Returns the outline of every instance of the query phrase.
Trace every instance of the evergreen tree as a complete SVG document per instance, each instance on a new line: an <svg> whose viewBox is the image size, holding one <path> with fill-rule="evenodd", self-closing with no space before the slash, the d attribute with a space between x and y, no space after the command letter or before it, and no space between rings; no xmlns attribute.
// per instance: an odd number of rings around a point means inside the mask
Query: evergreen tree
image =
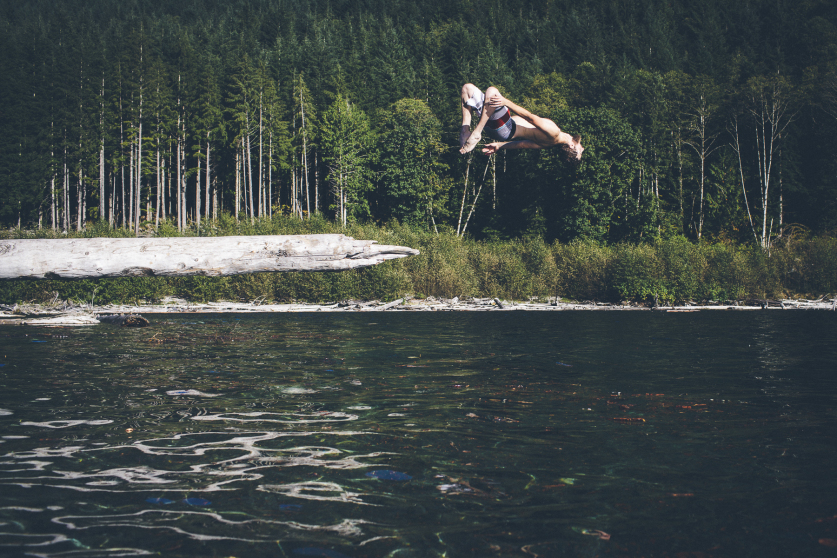
<svg viewBox="0 0 837 558"><path fill-rule="evenodd" d="M334 101L323 115L320 134L324 161L329 170L327 178L331 185L336 199L333 208L339 221L345 226L347 221L369 216L370 208L366 194L371 188L372 164L375 158L374 147L374 137L369 120L365 113L353 105L341 95L337 95Z"/></svg>

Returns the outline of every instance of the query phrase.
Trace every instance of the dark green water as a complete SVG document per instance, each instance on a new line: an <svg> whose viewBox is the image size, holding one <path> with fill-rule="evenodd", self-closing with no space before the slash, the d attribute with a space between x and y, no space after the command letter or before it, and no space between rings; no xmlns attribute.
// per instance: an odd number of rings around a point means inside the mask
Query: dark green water
<svg viewBox="0 0 837 558"><path fill-rule="evenodd" d="M835 556L837 535L837 313L808 311L706 312L682 314L636 312L206 315L154 318L147 329L121 329L105 325L83 329L3 328L0 335L0 556L124 556L151 553L167 556L483 557L504 556L658 557Z"/></svg>

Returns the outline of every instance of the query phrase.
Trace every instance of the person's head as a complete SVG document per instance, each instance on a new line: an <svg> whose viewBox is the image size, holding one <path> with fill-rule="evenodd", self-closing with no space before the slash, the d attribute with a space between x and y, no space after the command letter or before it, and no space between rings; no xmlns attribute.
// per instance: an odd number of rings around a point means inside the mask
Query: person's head
<svg viewBox="0 0 837 558"><path fill-rule="evenodd" d="M581 145L580 141L581 139L578 134L572 136L572 141L568 144L561 144L560 147L562 154L567 162L576 164L580 163L584 149Z"/></svg>

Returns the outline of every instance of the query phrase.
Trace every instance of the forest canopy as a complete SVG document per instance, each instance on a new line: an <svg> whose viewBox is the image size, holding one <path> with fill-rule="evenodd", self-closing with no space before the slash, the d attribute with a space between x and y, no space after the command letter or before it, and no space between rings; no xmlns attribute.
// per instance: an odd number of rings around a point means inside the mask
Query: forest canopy
<svg viewBox="0 0 837 558"><path fill-rule="evenodd" d="M303 219L319 213L340 223L397 221L430 231L444 230L485 238L586 239L606 243L676 237L768 244L772 238L800 230L829 235L837 226L837 4L829 0L756 0L745 2L661 0L479 0L250 0L161 2L148 0L36 0L0 3L0 225L79 230L98 220L140 232L169 219L178 228L199 226L225 212L246 220L283 213ZM459 155L460 87L465 82L500 88L510 99L581 137L586 149L580 166L566 166L556 149Z"/></svg>

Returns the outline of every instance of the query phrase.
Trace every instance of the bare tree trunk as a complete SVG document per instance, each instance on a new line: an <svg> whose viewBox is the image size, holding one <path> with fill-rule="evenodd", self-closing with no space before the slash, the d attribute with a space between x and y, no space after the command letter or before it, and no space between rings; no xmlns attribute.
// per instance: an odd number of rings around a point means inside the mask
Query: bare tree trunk
<svg viewBox="0 0 837 558"><path fill-rule="evenodd" d="M484 171L483 177L478 190L475 195L468 215L464 225L462 229L462 235L464 236L468 224L473 213L480 194L485 181L486 174L492 159L496 156L495 155L491 155Z"/></svg>
<svg viewBox="0 0 837 558"><path fill-rule="evenodd" d="M733 148L736 152L738 156L740 176L741 184L749 221L756 243L760 243L755 230L751 212L749 206L745 183L745 179L743 171L743 163L741 155L739 136L738 123L737 117L733 117L734 135L734 141Z"/></svg>
<svg viewBox="0 0 837 558"><path fill-rule="evenodd" d="M247 192L249 196L249 213L251 221L251 224L254 224L254 218L253 177L252 170L251 151L249 131L246 137L246 148L248 188Z"/></svg>
<svg viewBox="0 0 837 558"><path fill-rule="evenodd" d="M310 203L309 184L307 158L307 131L305 127L305 116L303 99L302 94L302 88L300 88L300 103L302 123L303 143L303 156L302 160L305 183L305 187L306 209L308 214L308 218L310 218Z"/></svg>
<svg viewBox="0 0 837 558"><path fill-rule="evenodd" d="M182 147L180 151L181 161L179 168L183 170L180 174L181 182L179 185L182 205L182 210L181 214L182 218L182 230L186 229L188 225L188 206L186 192L187 181L186 170L187 159L186 156L186 140L185 115L182 121L181 136Z"/></svg>
<svg viewBox="0 0 837 558"><path fill-rule="evenodd" d="M142 184L141 176L142 178L142 131L142 87L140 91L139 118L138 133L137 156L136 198L135 204L134 225L134 230L136 235L139 235L140 223L140 215Z"/></svg>
<svg viewBox="0 0 837 558"><path fill-rule="evenodd" d="M461 203L458 222L457 229L457 236L461 236L460 231L461 233L462 218L464 210L466 200L467 196L469 173L471 164L473 158L473 154L469 155L469 156L466 168L465 179L462 202Z"/></svg>
<svg viewBox="0 0 837 558"><path fill-rule="evenodd" d="M83 217L85 213L85 207L84 203L85 199L85 192L82 162L83 161L79 160L79 180L77 194L77 230L81 232L83 223Z"/></svg>
<svg viewBox="0 0 837 558"><path fill-rule="evenodd" d="M208 221L210 217L210 190L211 178L210 155L210 149L209 132L207 132L206 157L206 171L205 184L206 188L205 199L205 216Z"/></svg>
<svg viewBox="0 0 837 558"><path fill-rule="evenodd" d="M131 142L130 147L129 177L129 186L128 215L127 219L129 224L129 228L133 228L134 189L135 181L134 179L135 165L134 159L135 151L133 142Z"/></svg>
<svg viewBox="0 0 837 558"><path fill-rule="evenodd" d="M112 185L110 198L109 203L109 227L115 227L115 214L114 216L116 205L116 177L114 172L112 171L111 175L112 181Z"/></svg>
<svg viewBox="0 0 837 558"><path fill-rule="evenodd" d="M238 150L236 150L236 159L235 166L236 170L235 179L235 200L234 207L236 222L238 222L240 207L241 176L240 170L241 166L240 161L240 154Z"/></svg>
<svg viewBox="0 0 837 558"><path fill-rule="evenodd" d="M315 185L315 189L314 212L319 214L319 199L318 192L319 178L318 155L316 148L315 147L314 154L314 163Z"/></svg>
<svg viewBox="0 0 837 558"><path fill-rule="evenodd" d="M213 187L212 191L213 203L212 205L213 209L213 215L212 213L213 219L217 220L218 216L219 207L218 203L219 201L218 194L217 181L217 177L213 182Z"/></svg>
<svg viewBox="0 0 837 558"><path fill-rule="evenodd" d="M195 220L198 230L200 230L201 218L201 163L200 154L198 151L197 164L196 180L195 201Z"/></svg>
<svg viewBox="0 0 837 558"><path fill-rule="evenodd" d="M263 117L262 94L261 88L260 87L259 98L259 156L258 161L259 169L258 174L259 206L258 215L261 216L266 214L264 207L264 200L265 196L263 174Z"/></svg>
<svg viewBox="0 0 837 558"><path fill-rule="evenodd" d="M69 191L69 169L67 163L67 148L65 143L64 154L63 193L62 197L63 203L63 231L70 231L70 212L69 208L70 204Z"/></svg>
<svg viewBox="0 0 837 558"><path fill-rule="evenodd" d="M159 226L161 205L161 163L159 145L159 128L158 133L156 151L156 197L155 220L155 230L157 230Z"/></svg>
<svg viewBox="0 0 837 558"><path fill-rule="evenodd" d="M55 177L53 172L50 184L51 204L50 202L51 220L51 227L54 231L56 228L56 215L55 192Z"/></svg>
<svg viewBox="0 0 837 558"><path fill-rule="evenodd" d="M183 231L183 207L180 184L181 184L181 152L182 148L180 135L178 134L176 152L176 157L177 197L177 216L178 230ZM180 125L178 121L178 129Z"/></svg>
<svg viewBox="0 0 837 558"><path fill-rule="evenodd" d="M98 217L101 221L105 219L105 212L106 208L105 201L105 148L104 125L104 94L105 80L103 73L102 80L102 85L100 93L100 130L102 134L100 143L99 164L99 213Z"/></svg>

